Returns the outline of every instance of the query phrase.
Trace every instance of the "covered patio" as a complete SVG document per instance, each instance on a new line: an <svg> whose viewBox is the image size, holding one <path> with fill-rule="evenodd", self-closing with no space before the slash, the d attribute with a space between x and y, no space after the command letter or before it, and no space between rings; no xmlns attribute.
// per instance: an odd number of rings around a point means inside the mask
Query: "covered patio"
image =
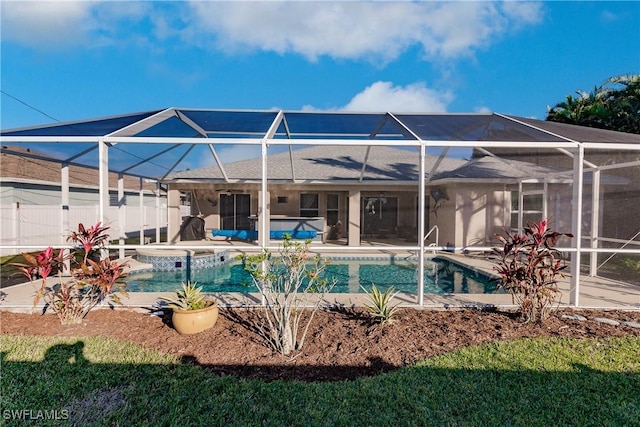
<svg viewBox="0 0 640 427"><path fill-rule="evenodd" d="M193 249L223 250L231 244L238 250L278 249L278 232L301 230L315 232L312 247L324 253L401 251L418 255L420 273L424 272L423 254L444 251L479 255L491 250L493 235L503 229L521 230L527 222L549 217L553 227L576 236L560 242L560 248L571 260L571 278L567 288L570 305L581 306L581 279L599 276L614 256L626 260L619 265L632 270L640 258L640 136L496 114L431 114L270 111L242 111L172 108L113 117L1 131L2 146L11 144L42 149L44 143L55 143L63 184L66 165L75 162L95 166L99 172L99 207L97 220L109 225L118 221L109 215L109 172L145 176L166 186L168 201L167 245L189 249L189 242L181 241L186 201L191 215L203 224L204 236ZM220 230L252 232L244 239L228 239ZM424 305L423 274L418 274L417 305ZM124 245L124 240L110 247L121 252L146 245ZM636 305L640 305L640 286L626 282L636 289Z"/></svg>

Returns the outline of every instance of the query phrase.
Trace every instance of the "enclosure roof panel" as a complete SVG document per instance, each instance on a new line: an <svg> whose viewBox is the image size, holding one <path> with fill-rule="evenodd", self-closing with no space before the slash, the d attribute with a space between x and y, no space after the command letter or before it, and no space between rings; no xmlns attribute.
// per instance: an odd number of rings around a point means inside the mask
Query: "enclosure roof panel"
<svg viewBox="0 0 640 427"><path fill-rule="evenodd" d="M4 137L18 136L73 137L81 136L92 137L98 137L105 136L114 132L141 121L161 111L154 111L137 113L99 118L44 125L34 126L16 129L2 130L0 135Z"/></svg>
<svg viewBox="0 0 640 427"><path fill-rule="evenodd" d="M538 142L561 142L566 140L556 136L519 123L504 117L494 114L408 114L395 116L423 140L436 141L510 141L523 142L527 141Z"/></svg>
<svg viewBox="0 0 640 427"><path fill-rule="evenodd" d="M3 130L0 135L8 140L12 137L105 137L110 136L131 137L200 138L265 138L270 129L276 129L273 139L373 139L443 141L469 141L558 142L574 141L632 143L640 143L640 135L631 134L497 114L482 113L464 114L440 113L391 113L265 110L235 110L171 108L161 110L15 129Z"/></svg>
<svg viewBox="0 0 640 427"><path fill-rule="evenodd" d="M278 111L247 111L191 109L180 109L179 111L204 131L210 138L222 137L262 138L267 132L276 118Z"/></svg>

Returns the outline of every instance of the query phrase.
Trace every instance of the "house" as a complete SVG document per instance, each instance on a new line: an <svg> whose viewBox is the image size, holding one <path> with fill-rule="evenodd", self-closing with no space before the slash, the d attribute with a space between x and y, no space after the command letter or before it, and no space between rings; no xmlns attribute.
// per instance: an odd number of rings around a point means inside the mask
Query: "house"
<svg viewBox="0 0 640 427"><path fill-rule="evenodd" d="M2 245L48 245L54 242L64 243L65 235L79 223L92 224L98 221L97 205L99 200L98 169L71 162L64 173L60 161L50 155L18 146L2 146L0 154L0 203L2 215ZM152 231L158 226L166 228L166 195L156 182L131 175L109 173L109 209L108 224L112 229L112 236L120 233L120 221L125 222L124 235L137 234L142 229ZM63 181L68 182L68 192L63 191ZM121 218L117 209L123 209L127 212ZM160 224L157 224L156 209L160 214Z"/></svg>
<svg viewBox="0 0 640 427"><path fill-rule="evenodd" d="M338 224L347 224L341 232L351 246L359 246L362 240L383 241L389 238L402 239L412 246L418 245L418 210L419 156L415 149L388 147L317 146L276 154L267 158L268 203L269 230L282 229L280 222L286 222L291 231L308 228L310 218L317 224L312 227L325 240L329 240L330 231ZM571 206L561 201L570 197L571 173L519 161L505 162L490 156L469 160L426 155L424 169L431 172L438 164L436 174L427 173L426 230L438 225L440 242L459 247L481 244L485 246L492 236L502 228L517 225L517 218L512 216L513 199L517 197L519 180L542 183L546 178L550 186L548 198L555 201L546 209L558 218L571 217ZM224 165L226 179L217 167L194 169L169 175L163 182L167 185L169 196L187 191L192 192L192 214L204 218L206 230L258 230L256 223L260 206L261 176L260 159L250 159ZM541 209L537 216L529 212L523 220L539 219L543 214ZM428 242L434 243L435 234Z"/></svg>

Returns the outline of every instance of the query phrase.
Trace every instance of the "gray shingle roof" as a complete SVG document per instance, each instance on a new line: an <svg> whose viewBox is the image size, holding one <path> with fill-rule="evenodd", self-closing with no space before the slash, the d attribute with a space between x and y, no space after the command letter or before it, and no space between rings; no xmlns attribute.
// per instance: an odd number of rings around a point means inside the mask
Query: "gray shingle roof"
<svg viewBox="0 0 640 427"><path fill-rule="evenodd" d="M363 146L314 146L293 151L293 165L296 181L355 181L359 179L366 158L366 167L363 180L369 181L376 180L412 182L419 178L419 156L417 150L377 146L371 146L368 158L366 157L367 147ZM228 178L234 180L260 181L261 177L261 159L250 159L224 165ZM293 180L289 151L268 156L267 168L269 180ZM175 173L167 177L166 181L185 180L208 181L221 181L223 176L219 168L214 166ZM467 161L460 159L445 158L437 170L450 170L463 165ZM429 172L437 160L437 156L426 156L426 172Z"/></svg>

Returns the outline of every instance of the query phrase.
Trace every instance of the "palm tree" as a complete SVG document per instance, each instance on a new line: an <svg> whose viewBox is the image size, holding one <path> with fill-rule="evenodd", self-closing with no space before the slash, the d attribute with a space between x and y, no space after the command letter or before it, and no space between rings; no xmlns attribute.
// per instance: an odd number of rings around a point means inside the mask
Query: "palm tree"
<svg viewBox="0 0 640 427"><path fill-rule="evenodd" d="M610 78L591 92L577 91L578 97L568 95L565 101L557 104L553 108L549 108L547 114L547 120L552 121L586 126L640 134L640 75L625 75Z"/></svg>

